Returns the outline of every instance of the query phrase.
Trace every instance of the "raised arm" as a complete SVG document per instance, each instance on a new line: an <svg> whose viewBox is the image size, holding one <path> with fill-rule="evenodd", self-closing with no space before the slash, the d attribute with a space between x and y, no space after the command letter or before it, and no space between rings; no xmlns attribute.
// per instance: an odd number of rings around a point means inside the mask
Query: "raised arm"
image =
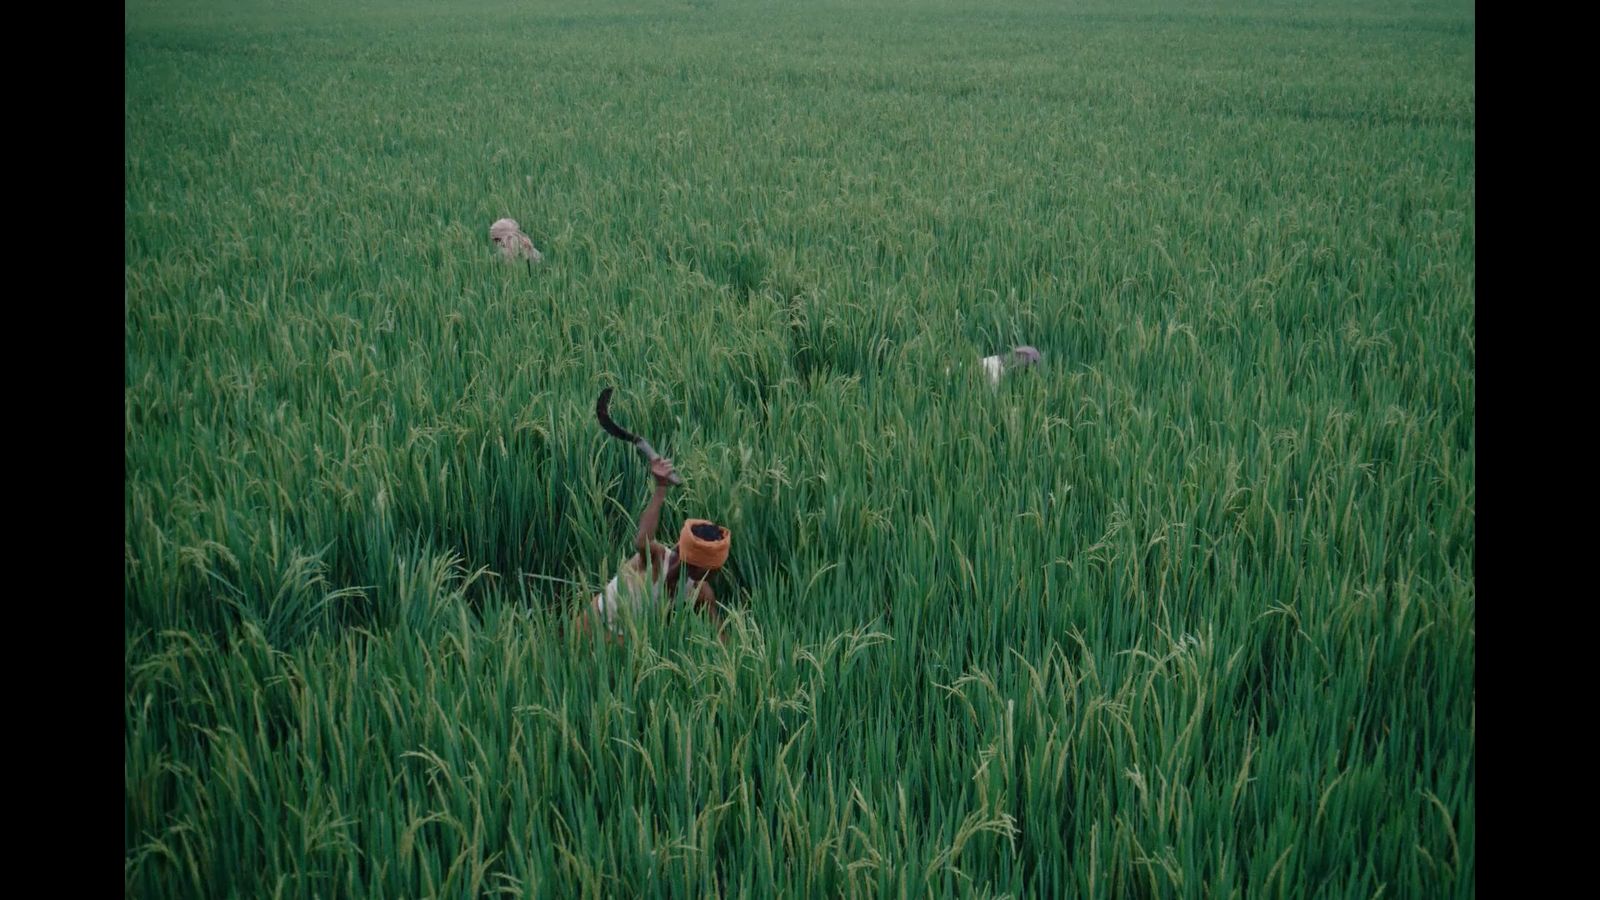
<svg viewBox="0 0 1600 900"><path fill-rule="evenodd" d="M650 468L656 484L653 494L641 518L635 540L635 546L642 564L647 564L652 573L659 574L659 568L665 561L657 558L653 550L653 538L658 528L660 512L673 471L671 460L660 457L652 462Z"/></svg>

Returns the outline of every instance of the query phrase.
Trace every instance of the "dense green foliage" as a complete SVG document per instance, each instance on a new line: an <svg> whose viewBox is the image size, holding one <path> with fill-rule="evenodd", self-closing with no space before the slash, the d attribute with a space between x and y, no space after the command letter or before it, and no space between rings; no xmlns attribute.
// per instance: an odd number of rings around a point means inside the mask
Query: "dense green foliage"
<svg viewBox="0 0 1600 900"><path fill-rule="evenodd" d="M126 894L139 897L804 896L1473 896L1474 865L1474 12L1466 2L757 2L311 2L130 0L126 8ZM621 647L572 636L573 613L621 561L649 486L640 460L595 425L593 399L609 384L617 417L675 459L687 485L671 494L659 538L695 514L729 525L734 554L715 586L732 613L723 643L692 615L648 621ZM514 216L546 256L535 272L495 260L487 227ZM989 388L975 361L1019 342L1040 347L1045 361Z"/></svg>

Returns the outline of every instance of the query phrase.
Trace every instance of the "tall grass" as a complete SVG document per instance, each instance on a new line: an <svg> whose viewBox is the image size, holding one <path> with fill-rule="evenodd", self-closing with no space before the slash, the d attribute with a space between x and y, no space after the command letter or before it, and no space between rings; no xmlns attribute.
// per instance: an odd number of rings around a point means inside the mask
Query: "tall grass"
<svg viewBox="0 0 1600 900"><path fill-rule="evenodd" d="M1474 864L1474 17L1466 4L1154 2L1144 4L639 2L319 5L136 0L126 24L126 893L131 896L1473 896ZM594 424L594 396L615 384L617 417L675 459L687 485L670 495L661 537L695 514L729 525L734 554L714 586L733 614L723 642L691 615L649 620L620 648L570 634L572 613L617 567L649 489L639 461ZM535 274L495 260L487 224L511 215L547 257ZM1041 347L1045 363L989 390L975 361L1017 342Z"/></svg>

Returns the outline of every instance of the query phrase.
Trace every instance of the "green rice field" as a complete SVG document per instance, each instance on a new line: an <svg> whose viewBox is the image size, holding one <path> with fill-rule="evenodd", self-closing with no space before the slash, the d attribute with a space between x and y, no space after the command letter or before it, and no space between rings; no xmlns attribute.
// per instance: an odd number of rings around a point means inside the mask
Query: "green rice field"
<svg viewBox="0 0 1600 900"><path fill-rule="evenodd" d="M1465 0L588 0L357 0L128 0L125 6L125 896L142 898L707 897L1455 898L1475 896L1475 11ZM616 643L575 632L578 613L625 559L652 483L639 457L596 424L595 397L613 385L615 417L674 459L685 485L669 492L657 539L670 544L686 516L728 526L733 554L712 582L727 616L721 632L694 614L644 616ZM497 259L488 228L514 217L545 257L537 267ZM990 386L977 361L1023 343L1043 358Z"/></svg>

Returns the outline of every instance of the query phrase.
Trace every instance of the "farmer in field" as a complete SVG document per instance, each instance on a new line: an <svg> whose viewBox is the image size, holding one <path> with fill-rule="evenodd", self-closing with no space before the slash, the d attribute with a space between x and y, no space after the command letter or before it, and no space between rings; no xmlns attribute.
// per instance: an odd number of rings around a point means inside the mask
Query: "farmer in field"
<svg viewBox="0 0 1600 900"><path fill-rule="evenodd" d="M586 633L590 617L598 619L618 638L622 632L620 617L647 611L670 609L675 602L689 602L719 629L721 621L714 592L709 584L710 576L725 564L731 544L728 529L703 519L688 519L681 529L676 545L669 548L654 540L662 504L674 474L671 461L661 457L650 464L656 488L642 516L634 542L637 553L622 564L621 568L580 617L579 630Z"/></svg>
<svg viewBox="0 0 1600 900"><path fill-rule="evenodd" d="M998 385L1003 374L1008 371L1034 365L1040 360L1040 352L1032 346L1017 346L1006 354L986 357L979 361L984 373L991 385Z"/></svg>
<svg viewBox="0 0 1600 900"><path fill-rule="evenodd" d="M502 218L493 223L490 228L491 239L500 252L502 259L508 261L527 260L530 269L533 264L542 262L542 255L534 246L530 238L520 231L520 227L514 219Z"/></svg>
<svg viewBox="0 0 1600 900"><path fill-rule="evenodd" d="M979 366L984 376L992 387L997 387L1006 373L1034 365L1040 361L1042 355L1035 347L1023 345L1015 347L1009 352L986 357L979 359ZM952 373L948 365L945 369L946 377Z"/></svg>

